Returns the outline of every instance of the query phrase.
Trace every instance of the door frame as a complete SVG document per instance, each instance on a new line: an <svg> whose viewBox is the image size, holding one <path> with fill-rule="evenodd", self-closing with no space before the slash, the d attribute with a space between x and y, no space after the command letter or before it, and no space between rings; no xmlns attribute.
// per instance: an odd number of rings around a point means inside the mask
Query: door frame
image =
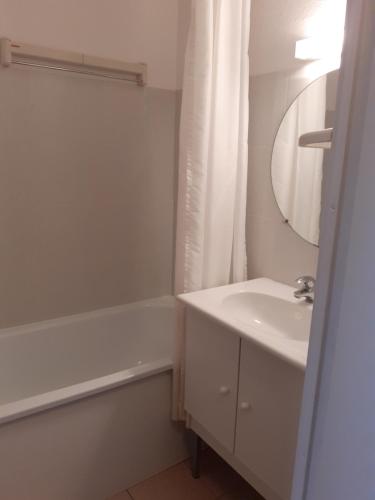
<svg viewBox="0 0 375 500"><path fill-rule="evenodd" d="M361 64L362 55L370 48L371 38L366 20L371 13L375 14L373 0L347 0L346 33L338 86L337 108L335 120L334 135L329 166L330 171L327 177L328 184L323 202L321 223L320 242L316 289L316 299L314 307L307 365L294 473L292 500L307 500L309 496L309 475L313 451L316 439L316 427L321 391L325 382L323 367L333 356L334 352L326 346L332 333L330 312L337 293L335 282L342 265L338 258L343 250L338 239L339 232L343 225L351 223L343 215L343 208L354 191L357 165L354 159L358 159L358 145L361 137L360 116L359 110L366 104L367 95L360 92L362 83L370 80L371 64ZM357 155L352 155L355 148Z"/></svg>

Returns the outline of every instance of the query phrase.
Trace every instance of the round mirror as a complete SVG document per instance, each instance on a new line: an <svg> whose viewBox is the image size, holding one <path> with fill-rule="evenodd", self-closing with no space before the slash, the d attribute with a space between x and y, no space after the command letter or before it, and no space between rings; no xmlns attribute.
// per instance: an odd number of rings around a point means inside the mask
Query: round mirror
<svg viewBox="0 0 375 500"><path fill-rule="evenodd" d="M304 142L301 136L324 130L333 126L336 101L338 71L334 71L317 79L302 91L289 108L282 121L277 133L273 148L271 169L273 190L279 207L284 219L296 233L309 242L315 245L319 245L319 227L321 207L321 195L324 182L324 173L329 151L318 145L311 147L301 146Z"/></svg>

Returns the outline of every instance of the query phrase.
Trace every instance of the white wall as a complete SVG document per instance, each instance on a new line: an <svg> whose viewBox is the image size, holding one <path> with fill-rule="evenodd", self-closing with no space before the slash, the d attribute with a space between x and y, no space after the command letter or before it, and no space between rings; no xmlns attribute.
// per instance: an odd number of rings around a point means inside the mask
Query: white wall
<svg viewBox="0 0 375 500"><path fill-rule="evenodd" d="M252 16L253 22L251 28L251 69L254 74L265 74L274 72L299 69L302 64L294 59L295 42L300 39L320 35L326 31L331 35L335 28L343 26L346 0L290 0L286 1L274 0L252 0Z"/></svg>
<svg viewBox="0 0 375 500"><path fill-rule="evenodd" d="M188 0L32 0L0 0L0 35L26 42L95 54L99 56L116 58L136 62L146 62L149 67L149 86L167 89L177 89L180 85L176 62L181 60L181 43L179 43L179 28L184 29Z"/></svg>
<svg viewBox="0 0 375 500"><path fill-rule="evenodd" d="M335 67L331 62L321 61L312 64L294 60L295 41L309 35L315 20L321 18L324 12L323 8L332 0L323 3L319 0L290 0L287 6L278 0L252 0L250 53L251 76L250 87L250 112L249 157L247 213L247 245L249 278L266 276L291 285L299 275L308 274L315 276L318 256L318 249L298 236L284 221L273 194L271 179L271 163L273 144L279 126L287 109L300 92L315 79Z"/></svg>
<svg viewBox="0 0 375 500"><path fill-rule="evenodd" d="M0 93L7 98L0 100L0 238L3 243L0 248L0 327L57 317L172 293L174 237L174 193L176 165L176 91L143 88L113 80L86 77L53 71L17 68L0 70Z"/></svg>
<svg viewBox="0 0 375 500"><path fill-rule="evenodd" d="M273 145L276 134L284 114L293 100L309 81L304 78L299 78L291 71L282 72L259 75L251 77L250 106L249 165L248 178L247 223L247 246L249 278L265 276L291 285L298 276L309 274L315 277L318 254L318 248L305 241L286 224L276 202L272 187L271 172L271 164Z"/></svg>
<svg viewBox="0 0 375 500"><path fill-rule="evenodd" d="M190 0L0 0L0 35L26 42L149 64L149 85L143 88L121 82L45 70L14 67L9 69L0 68L0 92L7 98L0 101L1 156L0 169L0 238L4 243L0 248L0 327L57 317L171 293L174 255L174 225L178 115L184 51Z"/></svg>

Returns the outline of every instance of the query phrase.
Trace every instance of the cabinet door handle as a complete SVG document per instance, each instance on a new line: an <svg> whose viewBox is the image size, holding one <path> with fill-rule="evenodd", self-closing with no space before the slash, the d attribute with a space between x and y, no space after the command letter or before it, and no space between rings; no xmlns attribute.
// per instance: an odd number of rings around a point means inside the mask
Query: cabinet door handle
<svg viewBox="0 0 375 500"><path fill-rule="evenodd" d="M241 402L240 405L240 410L243 411L247 411L251 409L251 407L250 403L245 401L246 402Z"/></svg>
<svg viewBox="0 0 375 500"><path fill-rule="evenodd" d="M219 393L222 395L226 395L230 393L230 391L229 387L225 386L221 386L219 390Z"/></svg>

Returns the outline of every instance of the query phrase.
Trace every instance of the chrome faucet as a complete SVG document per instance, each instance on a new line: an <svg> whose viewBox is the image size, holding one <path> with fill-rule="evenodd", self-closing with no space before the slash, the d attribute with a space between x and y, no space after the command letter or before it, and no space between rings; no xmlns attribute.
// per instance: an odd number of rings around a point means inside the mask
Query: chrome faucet
<svg viewBox="0 0 375 500"><path fill-rule="evenodd" d="M310 276L302 276L297 279L296 282L300 287L294 293L294 297L298 299L303 298L308 303L312 304L314 301L314 295L315 279Z"/></svg>

